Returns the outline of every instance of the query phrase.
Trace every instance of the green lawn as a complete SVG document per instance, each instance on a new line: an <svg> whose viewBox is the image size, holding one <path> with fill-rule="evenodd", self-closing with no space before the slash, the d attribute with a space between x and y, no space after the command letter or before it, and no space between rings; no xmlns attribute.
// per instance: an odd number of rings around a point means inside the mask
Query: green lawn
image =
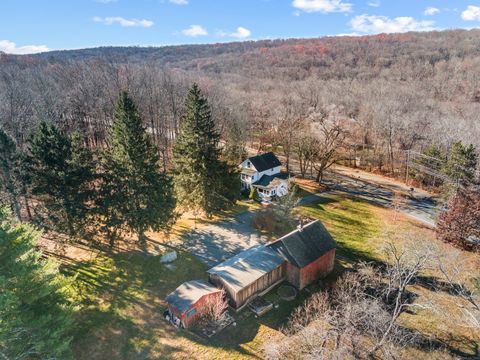
<svg viewBox="0 0 480 360"><path fill-rule="evenodd" d="M92 261L79 263L65 268L65 272L76 277L75 288L81 307L79 314L79 324L74 335L77 358L82 359L106 358L108 357L126 359L142 358L155 347L157 334L156 330L164 324L150 324L148 320L162 321L161 317L164 309L163 299L183 281L205 277L205 266L189 254L181 254L176 262L177 268L174 272L169 270L159 262L159 257L147 257L139 253L127 253L108 256L102 255ZM99 354L92 353L99 350Z"/></svg>
<svg viewBox="0 0 480 360"><path fill-rule="evenodd" d="M374 206L366 202L357 200L335 196L322 197L317 201L301 206L298 211L302 215L315 219L319 219L325 225L337 242L337 259L344 261L360 261L358 260L370 261L375 260L376 256L375 252L377 243L375 240L382 230L383 224L381 220L374 211Z"/></svg>

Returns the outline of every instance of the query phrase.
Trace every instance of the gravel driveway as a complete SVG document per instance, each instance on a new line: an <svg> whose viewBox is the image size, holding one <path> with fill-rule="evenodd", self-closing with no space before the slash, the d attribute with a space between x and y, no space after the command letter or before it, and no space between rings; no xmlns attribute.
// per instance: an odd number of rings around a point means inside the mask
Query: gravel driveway
<svg viewBox="0 0 480 360"><path fill-rule="evenodd" d="M197 229L183 235L180 239L181 243L181 247L198 257L203 262L209 266L213 266L221 262L243 250L247 249L255 245L266 243L267 239L261 236L254 228L252 222L255 212L245 212L232 218L201 226Z"/></svg>

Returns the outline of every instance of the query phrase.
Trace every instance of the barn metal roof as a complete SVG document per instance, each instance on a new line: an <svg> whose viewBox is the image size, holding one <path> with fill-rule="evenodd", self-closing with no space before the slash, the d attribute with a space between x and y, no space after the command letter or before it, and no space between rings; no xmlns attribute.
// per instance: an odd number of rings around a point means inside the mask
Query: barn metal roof
<svg viewBox="0 0 480 360"><path fill-rule="evenodd" d="M282 264L285 260L274 252L273 250L263 245L257 245L242 252L223 262L207 271L210 274L214 274L218 276L236 292L246 287L273 270Z"/></svg>
<svg viewBox="0 0 480 360"><path fill-rule="evenodd" d="M302 227L267 245L270 248L283 257L289 262L293 264L298 268L302 268L319 258L332 249L336 248L336 242L322 223L318 220L317 220Z"/></svg>
<svg viewBox="0 0 480 360"><path fill-rule="evenodd" d="M248 158L248 159L253 165L258 172L260 172L279 166L281 166L281 162L279 160L273 152L270 152L258 155Z"/></svg>
<svg viewBox="0 0 480 360"><path fill-rule="evenodd" d="M166 297L166 302L174 307L183 314L186 311L201 298L206 295L207 295L221 291L221 290L203 280L193 280L184 283Z"/></svg>

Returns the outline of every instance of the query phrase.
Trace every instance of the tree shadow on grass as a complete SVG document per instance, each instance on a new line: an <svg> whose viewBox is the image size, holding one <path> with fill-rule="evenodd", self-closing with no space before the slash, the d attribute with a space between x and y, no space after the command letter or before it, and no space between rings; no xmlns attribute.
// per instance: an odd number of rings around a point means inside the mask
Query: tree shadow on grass
<svg viewBox="0 0 480 360"><path fill-rule="evenodd" d="M443 292L450 295L456 296L461 293L467 290L458 284L452 284L448 282L433 276L428 276L424 275L422 276L418 276L415 280L415 284L420 286L430 291L435 292Z"/></svg>
<svg viewBox="0 0 480 360"><path fill-rule="evenodd" d="M77 325L72 335L75 354L77 359L140 359L169 358L177 356L186 358L191 355L192 345L185 347L185 339L204 346L253 356L248 350L243 348L237 340L227 344L203 340L186 331L175 328L162 317L166 307L163 299L181 283L188 280L205 278L206 267L192 256L179 251L178 258L175 262L177 269L173 272L159 262L159 256L146 256L142 253L135 251L128 253L100 255L94 260L64 265L62 270L65 274L77 277L74 285L80 306L77 316ZM246 338L255 336L257 329L251 328L252 333L247 333ZM179 340L178 344L173 340Z"/></svg>
<svg viewBox="0 0 480 360"><path fill-rule="evenodd" d="M434 351L445 351L453 355L462 359L479 359L480 351L480 347L479 342L463 336L454 336L451 334L445 339L434 338L427 335L412 330L404 327L402 329L406 334L410 334L414 339L410 346L415 349L428 353Z"/></svg>

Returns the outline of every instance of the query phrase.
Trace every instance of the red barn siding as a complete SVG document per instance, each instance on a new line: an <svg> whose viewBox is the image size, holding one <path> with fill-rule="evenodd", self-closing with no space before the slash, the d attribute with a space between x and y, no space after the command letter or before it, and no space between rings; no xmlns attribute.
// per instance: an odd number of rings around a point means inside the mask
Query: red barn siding
<svg viewBox="0 0 480 360"><path fill-rule="evenodd" d="M336 249L332 249L323 255L323 256L304 267L298 270L300 274L299 278L299 282L300 286L296 286L300 289L302 289L313 282L320 278L326 277L333 269L335 257L335 253Z"/></svg>
<svg viewBox="0 0 480 360"><path fill-rule="evenodd" d="M191 326L199 318L200 312L201 307L204 305L207 298L217 296L222 296L222 292L221 291L207 295L202 296L198 301L182 314L172 305L168 304L168 307L171 313L180 319L184 327L187 328ZM195 308L197 311L195 314L187 318L187 313Z"/></svg>

